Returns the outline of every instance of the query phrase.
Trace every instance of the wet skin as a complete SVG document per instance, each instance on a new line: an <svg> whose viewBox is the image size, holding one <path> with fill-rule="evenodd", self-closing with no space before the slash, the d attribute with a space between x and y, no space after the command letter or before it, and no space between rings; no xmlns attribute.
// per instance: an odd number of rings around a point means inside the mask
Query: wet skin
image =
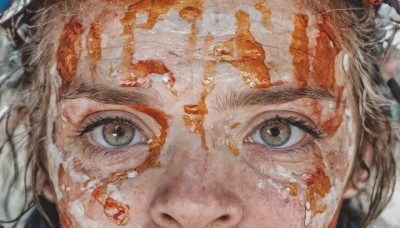
<svg viewBox="0 0 400 228"><path fill-rule="evenodd" d="M124 225L131 227L334 227L358 146L359 123L351 88L346 81L340 44L336 39L329 14L316 16L301 3L274 0L265 2L239 1L170 1L99 1L94 4L86 3L88 15L62 18L53 29L57 45L55 49L52 75L61 82L53 97L56 112L49 117L55 128L49 140L48 163L56 201L62 223L66 227L106 227Z"/></svg>

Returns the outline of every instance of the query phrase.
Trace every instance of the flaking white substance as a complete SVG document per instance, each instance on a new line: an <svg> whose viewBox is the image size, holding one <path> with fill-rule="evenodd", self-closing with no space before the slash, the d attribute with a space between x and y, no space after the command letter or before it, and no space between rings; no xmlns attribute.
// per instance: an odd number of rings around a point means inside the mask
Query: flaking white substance
<svg viewBox="0 0 400 228"><path fill-rule="evenodd" d="M305 203L306 211L305 222L305 226L308 226L310 224L311 220L312 213L311 211L310 204L308 201Z"/></svg>
<svg viewBox="0 0 400 228"><path fill-rule="evenodd" d="M136 25L139 25L144 24L148 22L149 14L148 12L138 12L136 15Z"/></svg>
<svg viewBox="0 0 400 228"><path fill-rule="evenodd" d="M203 12L202 19L197 23L196 28L198 29L198 33L200 37L204 37L208 35L216 36L231 35L235 34L237 29L236 20L235 15L231 14L219 14L214 11L214 10L209 8Z"/></svg>
<svg viewBox="0 0 400 228"><path fill-rule="evenodd" d="M79 224L85 227L101 227L99 223L93 220L92 220L86 216L85 209L82 203L78 200L74 200L69 204L70 210L71 215L73 215L74 220Z"/></svg>

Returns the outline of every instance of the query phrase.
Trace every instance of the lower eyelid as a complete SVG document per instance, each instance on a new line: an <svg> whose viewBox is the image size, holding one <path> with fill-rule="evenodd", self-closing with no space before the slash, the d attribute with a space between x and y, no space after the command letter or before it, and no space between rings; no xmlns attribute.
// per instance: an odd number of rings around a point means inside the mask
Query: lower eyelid
<svg viewBox="0 0 400 228"><path fill-rule="evenodd" d="M315 141L311 139L307 139L301 146L293 148L278 149L274 148L269 148L265 146L255 143L243 143L243 155L244 159L248 158L250 163L259 163L263 161L268 161L287 162L292 163L301 162L313 156L312 150L314 142Z"/></svg>

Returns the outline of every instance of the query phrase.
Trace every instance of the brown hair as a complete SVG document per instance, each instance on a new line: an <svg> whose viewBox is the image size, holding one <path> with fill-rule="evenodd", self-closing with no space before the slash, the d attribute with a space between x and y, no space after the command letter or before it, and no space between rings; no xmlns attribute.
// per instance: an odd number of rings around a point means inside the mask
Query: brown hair
<svg viewBox="0 0 400 228"><path fill-rule="evenodd" d="M379 215L388 203L394 190L395 180L395 166L394 153L399 141L399 123L392 119L389 111L394 102L392 97L387 93L386 86L380 75L378 62L382 52L377 48L384 34L375 21L375 10L371 5L366 5L360 0L306 0L303 4L309 4L317 14L329 14L333 19L333 26L343 50L349 57L349 68L347 72L347 79L354 87L354 96L358 102L359 113L365 137L370 141L374 148L373 163L368 167L360 156L355 165L353 172L362 169L367 169L370 175L367 181L371 183L371 190L361 192L370 196L368 208L357 208L366 212L362 226L367 226ZM57 79L51 77L52 66L49 66L51 56L46 53L55 53L54 41L46 34L51 34L53 20L65 14L69 16L80 7L81 2L76 0L66 0L48 5L32 15L31 42L23 44L19 49L22 54L23 63L20 67L26 72L13 84L0 86L0 98L2 103L6 104L9 108L7 112L0 116L1 132L5 137L0 139L0 156L8 157L13 165L2 168L1 172L5 172L14 177L8 180L6 195L7 199L14 189L20 188L20 181L24 182L26 200L23 211L35 204L42 211L38 198L39 194L36 187L36 174L40 169L47 173L46 158L47 143L51 123L47 123L48 115L52 115L51 99L56 99L51 96L58 83ZM22 133L18 130L18 126L25 126L26 132ZM22 166L20 160L22 155L23 159ZM9 206L4 204L5 210Z"/></svg>

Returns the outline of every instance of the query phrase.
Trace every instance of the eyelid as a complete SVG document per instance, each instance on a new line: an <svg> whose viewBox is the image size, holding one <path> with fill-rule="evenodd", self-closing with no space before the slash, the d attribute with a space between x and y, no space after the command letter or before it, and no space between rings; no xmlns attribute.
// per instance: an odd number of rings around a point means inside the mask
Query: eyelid
<svg viewBox="0 0 400 228"><path fill-rule="evenodd" d="M276 120L279 120L285 123L287 123L299 128L316 139L324 138L325 133L319 128L317 126L314 122L302 114L296 112L290 111L286 111L282 110L282 111L276 110L278 111L269 111L258 114L255 118L253 118L247 126L244 133L243 131L241 134L245 139L249 137L256 130L261 127L264 123Z"/></svg>
<svg viewBox="0 0 400 228"><path fill-rule="evenodd" d="M155 134L140 118L134 114L126 111L116 110L108 110L106 111L99 111L91 114L84 118L79 125L80 127L76 131L77 137L81 137L85 134L95 129L95 128L105 124L114 122L126 124L136 128L142 133L145 137L150 138Z"/></svg>

